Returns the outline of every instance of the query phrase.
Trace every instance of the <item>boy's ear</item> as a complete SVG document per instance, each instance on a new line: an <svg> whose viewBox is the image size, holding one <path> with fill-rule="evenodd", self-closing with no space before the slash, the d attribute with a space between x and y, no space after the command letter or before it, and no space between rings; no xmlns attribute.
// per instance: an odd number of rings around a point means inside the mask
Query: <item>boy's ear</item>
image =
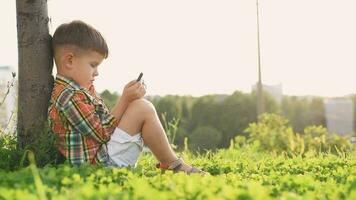
<svg viewBox="0 0 356 200"><path fill-rule="evenodd" d="M71 68L73 67L73 63L74 55L72 52L66 52L63 59L64 59L64 63L66 68Z"/></svg>

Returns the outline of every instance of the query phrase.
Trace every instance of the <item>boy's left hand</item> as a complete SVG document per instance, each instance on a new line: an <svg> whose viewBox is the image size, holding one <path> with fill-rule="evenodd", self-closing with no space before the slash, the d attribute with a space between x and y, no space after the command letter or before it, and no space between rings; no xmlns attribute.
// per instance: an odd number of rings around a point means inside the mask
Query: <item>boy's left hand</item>
<svg viewBox="0 0 356 200"><path fill-rule="evenodd" d="M134 100L141 98L146 94L146 88L145 84L139 81L138 83L136 80L134 80L130 82L124 87L124 90L122 94L122 98L123 98L129 102L130 103Z"/></svg>

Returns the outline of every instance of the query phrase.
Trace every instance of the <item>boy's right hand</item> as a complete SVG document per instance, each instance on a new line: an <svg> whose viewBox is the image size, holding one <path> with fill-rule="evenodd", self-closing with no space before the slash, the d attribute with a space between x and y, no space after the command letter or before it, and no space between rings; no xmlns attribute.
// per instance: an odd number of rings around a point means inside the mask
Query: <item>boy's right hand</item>
<svg viewBox="0 0 356 200"><path fill-rule="evenodd" d="M121 99L122 98L129 103L130 103L135 100L143 97L146 93L146 86L140 81L132 80L134 81L131 81L127 84L125 86L122 95Z"/></svg>

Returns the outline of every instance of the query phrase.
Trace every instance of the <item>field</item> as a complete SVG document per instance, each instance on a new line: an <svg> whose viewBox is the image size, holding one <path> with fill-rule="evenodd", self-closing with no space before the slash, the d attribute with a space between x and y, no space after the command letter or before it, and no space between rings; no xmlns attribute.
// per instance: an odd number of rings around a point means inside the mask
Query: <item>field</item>
<svg viewBox="0 0 356 200"><path fill-rule="evenodd" d="M119 168L109 168L85 166L77 168L63 164L55 167L49 166L39 169L34 165L15 171L0 171L0 199L137 199L264 199L356 199L356 153L343 153L337 154L309 152L302 156L271 153L258 151L250 146L244 146L210 152L198 155L193 155L187 151L179 153L186 161L207 171L211 174L205 176L195 175L186 175L182 173L174 174L170 172L163 173L154 167L156 162L152 155L148 153L141 156L137 168L133 169Z"/></svg>

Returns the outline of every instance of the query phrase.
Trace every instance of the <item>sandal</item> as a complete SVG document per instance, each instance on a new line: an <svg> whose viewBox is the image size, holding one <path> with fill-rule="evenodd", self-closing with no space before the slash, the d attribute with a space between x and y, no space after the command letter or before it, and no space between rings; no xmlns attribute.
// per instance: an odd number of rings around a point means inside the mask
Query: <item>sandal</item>
<svg viewBox="0 0 356 200"><path fill-rule="evenodd" d="M184 170L182 169L184 162L182 158L178 158L178 159L170 163L171 164L165 163L158 163L156 164L156 168L160 168L163 172L166 170L171 170L175 173L180 172L184 172L188 174L188 175L192 173L198 173L203 174L207 173L202 170L192 166L191 167L189 170Z"/></svg>

